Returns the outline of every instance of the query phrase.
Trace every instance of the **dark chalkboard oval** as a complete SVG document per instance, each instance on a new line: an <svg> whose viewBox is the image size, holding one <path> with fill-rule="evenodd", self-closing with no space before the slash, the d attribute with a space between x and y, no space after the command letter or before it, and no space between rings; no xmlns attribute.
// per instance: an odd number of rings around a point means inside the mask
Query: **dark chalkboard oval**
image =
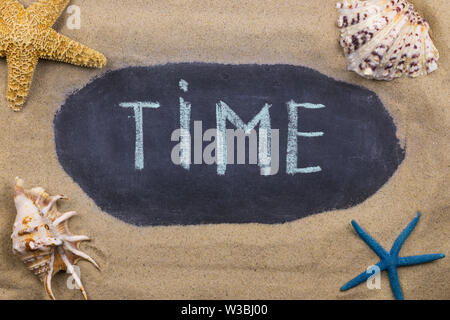
<svg viewBox="0 0 450 320"><path fill-rule="evenodd" d="M399 145L393 121L375 93L363 88L334 80L308 68L286 65L234 65L186 63L146 67L131 67L110 72L69 96L55 117L54 124L57 155L64 169L103 210L126 222L138 225L179 225L215 223L282 223L329 210L347 208L360 203L375 193L393 174L404 158L404 152ZM276 175L262 176L257 164L226 165L226 172L219 172L216 164L190 164L189 169L173 162L170 156L178 142L171 141L172 134L182 123L189 126L192 145L205 129L214 129L218 124L218 112L229 116L225 122L227 128L231 129L240 122L228 111L232 111L247 125L265 106L269 106L270 128L279 130L279 169ZM198 142L192 149L192 157L207 146L210 142ZM194 121L201 121L203 130L194 133ZM249 163L250 157L248 151L244 159ZM263 112L261 120L267 120L267 114Z"/></svg>

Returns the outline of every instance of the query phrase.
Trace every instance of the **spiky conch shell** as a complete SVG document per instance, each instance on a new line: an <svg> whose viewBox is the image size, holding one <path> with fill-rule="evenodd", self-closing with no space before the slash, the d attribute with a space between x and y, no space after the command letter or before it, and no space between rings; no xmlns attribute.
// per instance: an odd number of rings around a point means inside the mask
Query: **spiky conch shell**
<svg viewBox="0 0 450 320"><path fill-rule="evenodd" d="M76 236L71 234L68 229L67 222L76 212L61 213L57 210L56 202L61 199L66 199L63 195L49 196L44 189L39 187L28 190L23 189L23 179L16 178L14 201L16 206L17 213L13 228L13 232L11 236L13 249L13 253L19 256L28 268L41 279L50 298L55 299L51 287L51 279L58 271L65 271L69 272L86 300L87 295L79 277L73 267L80 259L84 259L99 267L93 259L79 249L79 242L90 239L86 236Z"/></svg>
<svg viewBox="0 0 450 320"><path fill-rule="evenodd" d="M406 74L411 77L415 77L433 72L438 68L437 64L439 54L429 35L430 29L429 25L414 9L413 5L404 0L369 0L365 1L355 0L346 0L337 4L340 14L338 25L341 29L341 36L340 43L344 50L345 55L348 61L348 69L366 78L380 80L391 80Z"/></svg>

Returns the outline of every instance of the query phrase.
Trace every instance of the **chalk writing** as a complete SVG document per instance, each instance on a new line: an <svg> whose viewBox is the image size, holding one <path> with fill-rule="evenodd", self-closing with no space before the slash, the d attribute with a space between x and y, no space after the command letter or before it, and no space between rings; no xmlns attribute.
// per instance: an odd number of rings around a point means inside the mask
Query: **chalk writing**
<svg viewBox="0 0 450 320"><path fill-rule="evenodd" d="M188 92L188 87L189 83L186 80L182 79L179 82L179 86L182 91L187 92Z"/></svg>
<svg viewBox="0 0 450 320"><path fill-rule="evenodd" d="M135 166L136 170L140 170L144 169L144 149L143 126L143 108L151 108L155 109L160 107L159 103L147 102L124 102L119 105L124 108L133 108L134 112L135 124L136 131L135 150Z"/></svg>
<svg viewBox="0 0 450 320"><path fill-rule="evenodd" d="M271 139L270 135L271 133L271 123L269 110L271 106L269 104L265 104L261 110L249 123L245 124L242 120L227 104L222 101L216 104L217 134L217 155L218 159L217 174L224 175L226 171L227 147L226 120L228 120L236 127L245 131L245 133L249 133L260 122L260 135L258 151L259 149L259 165L262 169L262 173L266 175L270 173L270 169L271 149L270 145ZM268 138L262 139L260 137L264 135Z"/></svg>
<svg viewBox="0 0 450 320"><path fill-rule="evenodd" d="M287 103L289 116L288 135L287 156L287 160L286 173L293 175L297 173L301 173L305 174L323 171L320 166L301 168L297 168L298 156L298 144L297 137L320 137L325 134L322 132L298 132L298 108L313 109L318 109L325 108L325 106L321 104L301 103L297 103L293 101L293 100Z"/></svg>
<svg viewBox="0 0 450 320"><path fill-rule="evenodd" d="M278 164L279 154L276 155L277 162L272 164L272 133L275 131L278 138L278 129L271 129L270 105L266 103L260 111L250 122L246 123L223 101L219 101L216 105L216 121L217 129L207 130L203 136L203 141L214 141L203 150L203 158L206 164L217 164L217 175L225 175L227 164L234 164L234 152L230 157L228 149L234 150L234 140L238 137L237 160L237 164L245 164L245 136L250 136L249 163L254 164L256 157L261 168L261 175L273 175L278 173L279 166ZM287 156L287 174L294 174L299 173L306 174L320 172L322 167L296 168L298 155L297 136L308 137L318 137L323 136L323 132L297 132L298 121L297 108L315 109L324 108L325 105L305 103L300 104L291 101L287 103L289 116ZM174 164L181 165L185 169L189 170L191 162L191 137L190 130L191 104L180 97L180 129L174 130L171 136L171 141L180 141L180 144L176 145L172 151L171 158ZM136 131L135 166L136 170L142 170L144 165L143 129L142 108L160 108L160 103L138 102L120 103L120 107L133 108L135 113ZM225 127L228 119L238 130L230 130ZM252 151L256 140L258 140L258 157ZM254 129L260 123L259 134L259 140ZM279 146L277 142L276 152L279 153ZM201 148L195 150L201 152Z"/></svg>

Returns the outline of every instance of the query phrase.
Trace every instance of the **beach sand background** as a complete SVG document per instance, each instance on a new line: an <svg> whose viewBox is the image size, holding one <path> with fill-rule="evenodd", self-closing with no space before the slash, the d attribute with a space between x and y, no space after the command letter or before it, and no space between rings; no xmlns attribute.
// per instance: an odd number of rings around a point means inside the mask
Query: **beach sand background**
<svg viewBox="0 0 450 320"><path fill-rule="evenodd" d="M364 284L344 293L339 291L340 286L379 260L356 234L350 224L354 218L386 248L390 248L395 238L420 210L424 215L401 251L403 256L439 252L450 255L450 185L449 26L450 2L446 0L412 0L416 7L430 23L435 43L441 54L438 71L424 77L383 82L366 80L346 70L343 53L338 43L337 12L334 0L309 1L305 0L138 0L134 1L104 0L73 0L81 9L81 30L69 30L66 25L68 14L64 13L54 27L57 31L104 53L108 59L107 68L101 70L85 69L61 63L40 61L24 112L14 113L7 106L5 97L7 73L6 60L0 59L0 146L0 299L48 299L43 285L11 252L10 234L16 212L13 201L14 176L23 177L27 187L44 186L51 194L62 193L70 196L70 201L59 202L60 211L76 210L80 215L71 219L70 228L74 233L89 235L94 239L81 247L100 263L102 273L87 262L80 262L82 280L91 299L393 299L387 275L383 272L380 290L369 290ZM70 93L106 71L132 65L137 66L189 61L229 63L290 64L308 66L336 79L364 86L378 94L395 121L400 141L406 146L406 158L392 178L373 196L363 203L350 209L323 213L292 222L278 225L240 224L138 228L124 223L101 211L61 167L55 152L53 125L54 115ZM450 299L450 257L428 264L398 269L406 299ZM54 293L58 299L81 299L80 291L67 289L68 274L60 273L53 280ZM21 0L26 7L34 1Z"/></svg>

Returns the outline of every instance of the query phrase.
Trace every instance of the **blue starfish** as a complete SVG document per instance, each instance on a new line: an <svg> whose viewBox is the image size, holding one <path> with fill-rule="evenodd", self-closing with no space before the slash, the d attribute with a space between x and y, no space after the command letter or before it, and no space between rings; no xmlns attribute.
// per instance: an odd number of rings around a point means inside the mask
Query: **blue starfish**
<svg viewBox="0 0 450 320"><path fill-rule="evenodd" d="M392 290L396 299L403 300L404 298L398 276L397 268L400 267L421 264L444 258L445 254L429 254L405 257L399 257L398 255L404 242L415 228L420 218L421 215L419 211L416 216L402 232L395 241L391 250L388 252L375 240L353 220L352 224L356 232L364 241L381 259L376 265L381 271L387 270ZM346 291L356 286L365 281L373 274L369 272L364 272L359 275L341 287L341 291Z"/></svg>

